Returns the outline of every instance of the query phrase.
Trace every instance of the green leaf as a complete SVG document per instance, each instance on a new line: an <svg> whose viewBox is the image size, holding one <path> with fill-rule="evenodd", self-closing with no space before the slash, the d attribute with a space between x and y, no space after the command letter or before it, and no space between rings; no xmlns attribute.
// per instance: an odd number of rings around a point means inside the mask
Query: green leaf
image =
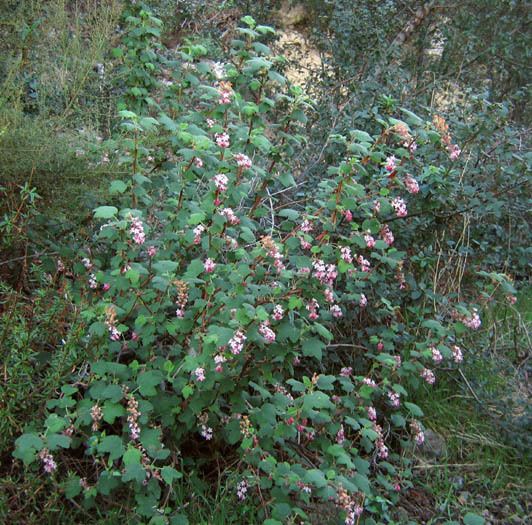
<svg viewBox="0 0 532 525"><path fill-rule="evenodd" d="M134 463L127 466L122 477L122 481L126 482L131 481L136 481L141 484L146 478L146 472L142 465L138 463Z"/></svg>
<svg viewBox="0 0 532 525"><path fill-rule="evenodd" d="M464 525L484 525L485 521L486 520L482 517L474 513L466 513L464 517L463 516Z"/></svg>
<svg viewBox="0 0 532 525"><path fill-rule="evenodd" d="M421 417L424 415L423 412L420 407L413 403L409 402L404 402L404 406L408 409L411 414L416 417Z"/></svg>
<svg viewBox="0 0 532 525"><path fill-rule="evenodd" d="M93 210L94 212L94 218L99 219L110 219L114 217L118 212L117 208L113 206L101 206Z"/></svg>
<svg viewBox="0 0 532 525"><path fill-rule="evenodd" d="M115 180L111 182L109 190L111 194L122 193L126 191L127 187L126 183L125 183L121 180Z"/></svg>
<svg viewBox="0 0 532 525"><path fill-rule="evenodd" d="M124 465L128 466L134 464L140 464L141 462L142 455L140 451L134 447L129 447L127 451L124 453L123 457L123 461Z"/></svg>
<svg viewBox="0 0 532 525"><path fill-rule="evenodd" d="M324 342L320 339L316 338L312 338L303 342L302 347L302 351L303 355L309 357L313 357L319 360L323 359L322 358L322 351L326 346Z"/></svg>
<svg viewBox="0 0 532 525"><path fill-rule="evenodd" d="M168 466L164 466L161 470L161 476L162 478L168 485L172 485L173 481L176 480L183 478L183 474L172 467Z"/></svg>
<svg viewBox="0 0 532 525"><path fill-rule="evenodd" d="M189 279L193 279L197 277L204 271L204 267L203 262L199 259L193 259L188 266L186 271L184 277Z"/></svg>
<svg viewBox="0 0 532 525"><path fill-rule="evenodd" d="M36 452L42 449L44 445L43 440L36 434L30 432L19 437L15 442L16 447L13 456L18 459L20 459L27 465L34 460Z"/></svg>
<svg viewBox="0 0 532 525"><path fill-rule="evenodd" d="M109 460L113 461L121 457L124 453L124 447L121 437L114 435L104 437L100 444L98 446L98 451L101 453L109 453Z"/></svg>
<svg viewBox="0 0 532 525"><path fill-rule="evenodd" d="M159 385L163 380L163 375L161 371L157 370L152 370L141 373L138 377L137 382L141 394L146 397L154 396L158 393L154 387Z"/></svg>
<svg viewBox="0 0 532 525"><path fill-rule="evenodd" d="M327 486L327 481L322 471L318 469L311 469L307 471L305 477L305 481L314 485L315 487L320 488Z"/></svg>
<svg viewBox="0 0 532 525"><path fill-rule="evenodd" d="M62 430L67 427L67 422L64 418L60 418L57 414L50 414L46 420L45 425L50 433L56 433Z"/></svg>
<svg viewBox="0 0 532 525"><path fill-rule="evenodd" d="M105 401L103 408L103 417L104 421L110 424L113 424L117 418L124 416L126 413L124 408L121 404L108 401Z"/></svg>
<svg viewBox="0 0 532 525"><path fill-rule="evenodd" d="M168 260L160 260L153 264L153 269L158 273L162 274L169 273L173 273L178 268L179 264L176 262Z"/></svg>
<svg viewBox="0 0 532 525"><path fill-rule="evenodd" d="M53 451L59 449L57 448L62 448L66 449L70 447L71 438L63 434L51 434L47 436L47 446L49 450Z"/></svg>

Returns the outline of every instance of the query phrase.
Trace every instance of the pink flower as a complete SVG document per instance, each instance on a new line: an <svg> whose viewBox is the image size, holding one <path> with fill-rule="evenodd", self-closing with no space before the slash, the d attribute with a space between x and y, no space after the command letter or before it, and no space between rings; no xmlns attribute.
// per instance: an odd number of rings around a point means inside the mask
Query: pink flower
<svg viewBox="0 0 532 525"><path fill-rule="evenodd" d="M204 263L204 269L206 273L212 273L214 270L216 266L216 264L212 259L208 258L207 258Z"/></svg>
<svg viewBox="0 0 532 525"><path fill-rule="evenodd" d="M259 328L259 332L264 338L267 344L269 344L275 342L276 336L275 332L269 328L269 322L265 321L260 324Z"/></svg>
<svg viewBox="0 0 532 525"><path fill-rule="evenodd" d="M225 133L219 133L215 134L215 137L216 143L219 147L224 148L228 148L230 145L230 139L228 134L224 132Z"/></svg>
<svg viewBox="0 0 532 525"><path fill-rule="evenodd" d="M330 311L334 318L341 318L343 315L343 313L339 305L332 305L330 309Z"/></svg>
<svg viewBox="0 0 532 525"><path fill-rule="evenodd" d="M112 325L108 327L108 328L110 335L110 339L114 341L116 341L120 340L121 335L117 328L114 326Z"/></svg>
<svg viewBox="0 0 532 525"><path fill-rule="evenodd" d="M176 309L176 317L181 319L184 318L185 312L183 308L180 307Z"/></svg>
<svg viewBox="0 0 532 525"><path fill-rule="evenodd" d="M134 243L141 245L145 242L145 234L144 230L143 225L139 218L135 217L131 217L131 223L130 232L133 237Z"/></svg>
<svg viewBox="0 0 532 525"><path fill-rule="evenodd" d="M311 300L306 306L307 311L309 311L309 319L311 320L315 320L320 316L317 312L318 308L319 308L319 304L315 298L312 298Z"/></svg>
<svg viewBox="0 0 532 525"><path fill-rule="evenodd" d="M96 274L95 276L92 272L89 276L89 288L92 290L96 290L97 287L98 289L98 282L96 279Z"/></svg>
<svg viewBox="0 0 532 525"><path fill-rule="evenodd" d="M212 128L214 126L215 122L213 119L208 118L207 117L206 122L208 128Z"/></svg>
<svg viewBox="0 0 532 525"><path fill-rule="evenodd" d="M331 288L325 288L324 293L326 302L333 303L334 301L334 294Z"/></svg>
<svg viewBox="0 0 532 525"><path fill-rule="evenodd" d="M514 305L517 301L517 297L513 295L507 295L506 298L508 302L510 305Z"/></svg>
<svg viewBox="0 0 532 525"><path fill-rule="evenodd" d="M351 211L350 210L346 210L343 212L344 218L345 218L347 222L351 222L353 220L353 216Z"/></svg>
<svg viewBox="0 0 532 525"><path fill-rule="evenodd" d="M389 228L386 224L380 229L380 234L383 240L390 246L394 243L394 238L393 234Z"/></svg>
<svg viewBox="0 0 532 525"><path fill-rule="evenodd" d="M89 258L83 258L82 261L83 266L88 270L91 270L93 266L93 265ZM63 268L64 270L64 265Z"/></svg>
<svg viewBox="0 0 532 525"><path fill-rule="evenodd" d="M205 381L205 371L203 368L199 367L195 369L193 373L195 375L196 379L198 382L202 382Z"/></svg>
<svg viewBox="0 0 532 525"><path fill-rule="evenodd" d="M202 159L198 157L194 157L193 162L196 168L201 168L203 167L203 163Z"/></svg>
<svg viewBox="0 0 532 525"><path fill-rule="evenodd" d="M240 219L235 215L234 211L230 208L225 208L221 210L220 214L226 218L228 222L232 225L236 225L240 223Z"/></svg>
<svg viewBox="0 0 532 525"><path fill-rule="evenodd" d="M204 231L205 231L205 226L204 226L200 224L193 229L194 237L194 241L192 242L197 245L201 243L201 236Z"/></svg>
<svg viewBox="0 0 532 525"><path fill-rule="evenodd" d="M352 367L343 367L340 372L340 376L348 378L351 376L352 372Z"/></svg>
<svg viewBox="0 0 532 525"><path fill-rule="evenodd" d="M313 229L312 223L309 221L305 219L301 224L299 228L300 230L301 231L305 233L310 233Z"/></svg>
<svg viewBox="0 0 532 525"><path fill-rule="evenodd" d="M357 257L357 261L360 267L360 270L363 272L369 272L370 270L370 262L361 255L360 255Z"/></svg>
<svg viewBox="0 0 532 525"><path fill-rule="evenodd" d="M213 181L218 191L223 192L227 190L228 179L226 175L221 173L214 176Z"/></svg>
<svg viewBox="0 0 532 525"><path fill-rule="evenodd" d="M213 429L204 425L201 426L201 431L200 433L202 437L206 440L211 440L213 436Z"/></svg>
<svg viewBox="0 0 532 525"><path fill-rule="evenodd" d="M341 425L340 428L337 433L336 437L336 441L338 444L342 444L345 440L345 433L343 425Z"/></svg>
<svg viewBox="0 0 532 525"><path fill-rule="evenodd" d="M221 373L223 370L223 365L226 361L226 359L223 354L217 354L214 358L215 366L216 364L215 370L216 372Z"/></svg>
<svg viewBox="0 0 532 525"><path fill-rule="evenodd" d="M348 246L342 246L340 250L341 254L341 258L347 263L352 263L353 260L351 250Z"/></svg>
<svg viewBox="0 0 532 525"><path fill-rule="evenodd" d="M331 286L338 275L336 267L334 264L326 264L321 260L313 261L314 275L323 285Z"/></svg>
<svg viewBox="0 0 532 525"><path fill-rule="evenodd" d="M49 475L57 469L57 465L53 457L47 449L42 449L39 454L39 456L42 462L44 471Z"/></svg>
<svg viewBox="0 0 532 525"><path fill-rule="evenodd" d="M395 392L388 392L387 395L391 405L394 407L399 407L400 405L400 394L399 394Z"/></svg>
<svg viewBox="0 0 532 525"><path fill-rule="evenodd" d="M405 184L408 192L412 194L415 194L419 192L419 185L417 181L409 174L408 173L405 180Z"/></svg>
<svg viewBox="0 0 532 525"><path fill-rule="evenodd" d="M279 321L284 317L284 311L283 307L279 304L278 304L274 307L272 316L274 320Z"/></svg>
<svg viewBox="0 0 532 525"><path fill-rule="evenodd" d="M305 250L309 250L312 246L311 243L302 238L300 238L300 244L301 248Z"/></svg>
<svg viewBox="0 0 532 525"><path fill-rule="evenodd" d="M396 168L396 160L395 156L391 155L392 156L387 157L386 161L385 166L386 171L391 172L395 170Z"/></svg>
<svg viewBox="0 0 532 525"><path fill-rule="evenodd" d="M111 285L109 283L105 283L102 285L102 289L105 293L106 292L110 289Z"/></svg>
<svg viewBox="0 0 532 525"><path fill-rule="evenodd" d="M400 217L406 217L408 213L405 201L401 198L397 197L392 200L391 204L395 211L397 216Z"/></svg>
<svg viewBox="0 0 532 525"><path fill-rule="evenodd" d="M453 354L453 359L455 363L459 363L463 361L463 356L461 348L458 346L454 345L451 349Z"/></svg>
<svg viewBox="0 0 532 525"><path fill-rule="evenodd" d="M459 145L453 144L455 145L450 145L448 148L450 159L454 161L455 160L459 157L461 153L461 149L457 146Z"/></svg>
<svg viewBox="0 0 532 525"><path fill-rule="evenodd" d="M376 200L375 200L373 204L373 210L375 214L381 213L380 212L381 208L381 204L380 201Z"/></svg>
<svg viewBox="0 0 532 525"><path fill-rule="evenodd" d="M433 372L430 369L424 368L421 373L421 377L429 384L431 385L435 383L435 376Z"/></svg>
<svg viewBox="0 0 532 525"><path fill-rule="evenodd" d="M476 330L481 327L481 322L477 309L473 309L473 314L468 317L466 317L462 318L462 322L468 327L474 330Z"/></svg>
<svg viewBox="0 0 532 525"><path fill-rule="evenodd" d="M237 330L231 339L229 340L228 344L233 354L236 355L240 354L244 347L244 343L247 338L242 330Z"/></svg>
<svg viewBox="0 0 532 525"><path fill-rule="evenodd" d="M368 248L372 249L375 245L375 240L369 233L364 235L364 239Z"/></svg>
<svg viewBox="0 0 532 525"><path fill-rule="evenodd" d="M367 408L367 412L368 418L372 421L376 421L377 417L377 415L376 411L374 407L371 406Z"/></svg>
<svg viewBox="0 0 532 525"><path fill-rule="evenodd" d="M364 385L369 386L373 388L376 388L377 385L373 379L366 377L365 376L362 381Z"/></svg>
<svg viewBox="0 0 532 525"><path fill-rule="evenodd" d="M147 253L149 257L153 257L155 256L157 252L157 248L154 246L149 246L147 252Z"/></svg>
<svg viewBox="0 0 532 525"><path fill-rule="evenodd" d="M234 155L234 157L236 161L238 166L243 168L246 169L250 169L252 166L252 161L247 155L240 153Z"/></svg>
<svg viewBox="0 0 532 525"><path fill-rule="evenodd" d="M248 488L247 483L244 479L237 484L237 496L240 501L243 501L246 497L247 492Z"/></svg>
<svg viewBox="0 0 532 525"><path fill-rule="evenodd" d="M379 351L383 351L384 349L384 345L382 341L379 341L378 345L377 343L377 350Z"/></svg>
<svg viewBox="0 0 532 525"><path fill-rule="evenodd" d="M439 364L442 361L443 357L441 353L437 348L431 346L432 358L435 364Z"/></svg>

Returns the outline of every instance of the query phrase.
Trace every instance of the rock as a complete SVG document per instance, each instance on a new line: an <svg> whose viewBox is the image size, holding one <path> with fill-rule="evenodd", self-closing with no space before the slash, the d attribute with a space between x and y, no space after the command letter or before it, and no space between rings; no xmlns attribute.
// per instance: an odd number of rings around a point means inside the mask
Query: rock
<svg viewBox="0 0 532 525"><path fill-rule="evenodd" d="M419 448L420 454L428 458L434 458L439 459L446 455L447 453L446 443L444 439L440 434L429 429L425 430L425 439L423 444Z"/></svg>

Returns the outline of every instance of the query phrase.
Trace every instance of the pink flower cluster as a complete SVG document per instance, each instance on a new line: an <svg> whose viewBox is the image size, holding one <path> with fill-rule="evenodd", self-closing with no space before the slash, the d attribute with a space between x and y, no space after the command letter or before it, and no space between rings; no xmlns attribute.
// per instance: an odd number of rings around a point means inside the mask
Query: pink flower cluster
<svg viewBox="0 0 532 525"><path fill-rule="evenodd" d="M338 444L342 444L345 440L345 433L343 425L341 425L336 435L336 441Z"/></svg>
<svg viewBox="0 0 532 525"><path fill-rule="evenodd" d="M464 317L462 318L462 322L469 328L476 330L480 328L481 324L481 320L479 316L477 309L473 309L473 314L468 317Z"/></svg>
<svg viewBox="0 0 532 525"><path fill-rule="evenodd" d="M434 384L436 379L434 374L433 371L427 368L424 368L421 373L421 377L430 385Z"/></svg>
<svg viewBox="0 0 532 525"><path fill-rule="evenodd" d="M138 422L138 420L141 414L138 408L138 402L133 395L128 395L127 411L128 415L127 418L130 435L132 440L138 439L140 435L140 428Z"/></svg>
<svg viewBox="0 0 532 525"><path fill-rule="evenodd" d="M341 370L339 375L343 377L348 378L351 376L353 369L352 371L352 367L343 367Z"/></svg>
<svg viewBox="0 0 532 525"><path fill-rule="evenodd" d="M225 208L221 210L220 214L226 218L228 222L232 225L236 225L240 223L240 219L235 215L234 211L230 208Z"/></svg>
<svg viewBox="0 0 532 525"><path fill-rule="evenodd" d="M395 392L388 392L387 395L388 398L390 403L393 407L399 407L400 405L400 394Z"/></svg>
<svg viewBox="0 0 532 525"><path fill-rule="evenodd" d="M455 363L459 363L463 361L463 356L461 348L458 346L454 345L451 349L451 350L453 354L453 359Z"/></svg>
<svg viewBox="0 0 532 525"><path fill-rule="evenodd" d="M412 194L416 194L420 191L419 185L415 178L414 178L409 174L408 173L405 179L405 185L408 192Z"/></svg>
<svg viewBox="0 0 532 525"><path fill-rule="evenodd" d="M284 311L283 307L279 304L278 304L274 307L272 316L274 320L279 321L284 318Z"/></svg>
<svg viewBox="0 0 532 525"><path fill-rule="evenodd" d="M332 305L330 309L330 311L333 317L335 318L339 318L343 317L343 313L339 305Z"/></svg>
<svg viewBox="0 0 532 525"><path fill-rule="evenodd" d="M318 319L319 315L317 311L319 309L319 305L318 301L314 298L313 298L307 303L306 308L308 312L309 310L309 318L310 320L314 320Z"/></svg>
<svg viewBox="0 0 532 525"><path fill-rule="evenodd" d="M237 330L231 339L229 340L228 344L231 350L232 354L236 355L240 354L243 349L245 342L247 338L242 330Z"/></svg>
<svg viewBox="0 0 532 525"><path fill-rule="evenodd" d="M243 480L237 484L237 496L240 501L243 501L246 497L246 496L248 489L247 481Z"/></svg>
<svg viewBox="0 0 532 525"><path fill-rule="evenodd" d="M193 243L197 245L201 243L201 236L205 230L206 228L202 225L200 224L193 229L194 237Z"/></svg>
<svg viewBox="0 0 532 525"><path fill-rule="evenodd" d="M430 347L431 352L433 361L436 364L440 364L443 359L443 357L441 353L436 347L432 346L433 347Z"/></svg>
<svg viewBox="0 0 532 525"><path fill-rule="evenodd" d="M421 426L416 420L413 420L410 424L411 431L413 432L416 444L421 445L423 444L425 440L425 436Z"/></svg>
<svg viewBox="0 0 532 525"><path fill-rule="evenodd" d="M216 264L212 259L208 258L204 261L204 269L206 273L212 273L214 270L216 266Z"/></svg>
<svg viewBox="0 0 532 525"><path fill-rule="evenodd" d="M386 171L391 172L393 172L396 168L396 162L397 160L395 156L392 155L386 158L385 167Z"/></svg>
<svg viewBox="0 0 532 525"><path fill-rule="evenodd" d="M374 407L370 406L371 407L367 407L367 412L368 418L372 421L376 421L377 417L377 415L376 411Z"/></svg>
<svg viewBox="0 0 532 525"><path fill-rule="evenodd" d="M227 191L228 177L224 174L219 173L213 177L213 181L218 191L223 192Z"/></svg>
<svg viewBox="0 0 532 525"><path fill-rule="evenodd" d="M300 230L301 231L305 233L310 233L313 229L312 223L309 220L305 219L301 224L299 228Z"/></svg>
<svg viewBox="0 0 532 525"><path fill-rule="evenodd" d="M218 354L214 357L215 367L215 371L219 373L223 372L223 365L227 360L223 354Z"/></svg>
<svg viewBox="0 0 532 525"><path fill-rule="evenodd" d="M352 263L353 259L350 247L344 246L340 249L341 254L341 258L347 263Z"/></svg>
<svg viewBox="0 0 532 525"><path fill-rule="evenodd" d="M201 382L205 381L206 377L205 376L205 372L204 368L198 367L193 372L194 375L196 379L196 381Z"/></svg>
<svg viewBox="0 0 532 525"><path fill-rule="evenodd" d="M260 324L259 328L259 332L264 338L267 344L269 344L275 342L276 336L275 332L273 332L269 326L269 321L265 321Z"/></svg>
<svg viewBox="0 0 532 525"><path fill-rule="evenodd" d="M198 157L194 157L193 162L196 168L201 168L203 167L203 163L202 159Z"/></svg>
<svg viewBox="0 0 532 525"><path fill-rule="evenodd" d="M408 214L408 212L405 201L400 197L395 197L397 198L392 199L391 204L395 211L397 216L400 217L406 217Z"/></svg>
<svg viewBox="0 0 532 525"><path fill-rule="evenodd" d="M368 301L366 296L364 295L366 294L361 293L360 296L359 300L359 304L360 308L365 308L367 305Z"/></svg>
<svg viewBox="0 0 532 525"><path fill-rule="evenodd" d="M210 427L205 426L207 425L202 425L201 428L200 434L204 439L208 441L212 439L213 435L213 429Z"/></svg>
<svg viewBox="0 0 532 525"><path fill-rule="evenodd" d="M386 224L380 229L380 234L383 240L390 246L394 243L394 238L393 234L389 228L387 224Z"/></svg>
<svg viewBox="0 0 532 525"><path fill-rule="evenodd" d="M246 155L242 153L238 153L234 155L234 157L238 166L241 167L245 169L250 169L252 166L252 162L250 158Z"/></svg>
<svg viewBox="0 0 532 525"><path fill-rule="evenodd" d="M460 156L461 152L461 150L458 145L454 144L453 144L449 146L448 145L448 150L450 159L454 161L455 160Z"/></svg>
<svg viewBox="0 0 532 525"><path fill-rule="evenodd" d="M370 233L368 233L364 235L364 241L366 242L366 246L371 249L372 248L375 246L375 240Z"/></svg>
<svg viewBox="0 0 532 525"><path fill-rule="evenodd" d="M313 276L317 278L323 285L331 286L338 275L336 265L332 264L325 264L323 260L318 260L313 262L313 266L314 270Z"/></svg>
<svg viewBox="0 0 532 525"><path fill-rule="evenodd" d="M131 217L131 223L130 232L132 236L135 243L141 246L145 241L145 234L144 230L143 225L139 218L135 217Z"/></svg>
<svg viewBox="0 0 532 525"><path fill-rule="evenodd" d="M218 85L218 92L220 96L219 101L220 104L229 104L233 96L233 92L231 84L228 82L220 82ZM223 65L222 70L223 72ZM217 72L220 73L220 71ZM222 76L224 75L219 75Z"/></svg>
<svg viewBox="0 0 532 525"><path fill-rule="evenodd" d="M230 145L230 138L228 134L224 132L223 133L219 133L215 134L215 140L217 145L222 148L228 148Z"/></svg>
<svg viewBox="0 0 532 525"><path fill-rule="evenodd" d="M39 456L42 462L44 471L49 475L57 469L57 465L53 457L46 448L40 451Z"/></svg>
<svg viewBox="0 0 532 525"><path fill-rule="evenodd" d="M370 262L361 255L357 256L357 261L359 265L362 272L369 272L371 266Z"/></svg>

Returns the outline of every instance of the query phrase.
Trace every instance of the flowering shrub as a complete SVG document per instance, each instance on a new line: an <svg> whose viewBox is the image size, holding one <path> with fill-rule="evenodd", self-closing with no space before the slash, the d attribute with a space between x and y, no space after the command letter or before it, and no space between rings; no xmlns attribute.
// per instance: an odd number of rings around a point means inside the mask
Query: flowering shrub
<svg viewBox="0 0 532 525"><path fill-rule="evenodd" d="M348 155L331 166L311 194L301 198L290 166L300 141L308 99L276 71L277 58L260 39L274 30L245 17L226 64L206 61L204 47L188 45L175 60L167 60L164 80L155 83L144 114L122 109L124 137L122 163L132 171L130 179L111 181L112 205L98 207L93 216L100 226L74 269L88 327L85 347L90 365L47 404L50 412L43 431L26 433L18 439L14 456L62 481L66 497L90 500L127 487L134 495L137 514L153 523L172 523L177 514L172 487L193 470L209 464L217 452L236 458L235 500L252 499L269 525L292 519L306 520L308 511L321 502L334 502L345 524L363 523L384 516L408 481L402 449L423 442L422 412L408 397L419 384L437 382L437 367L463 360L457 333L480 326L479 313L458 302L439 303L414 280L406 253L396 247L410 204L420 190L424 155L442 149L451 161L458 153L434 126L405 111L405 120L383 119L379 135L354 129L346 143Z"/></svg>

